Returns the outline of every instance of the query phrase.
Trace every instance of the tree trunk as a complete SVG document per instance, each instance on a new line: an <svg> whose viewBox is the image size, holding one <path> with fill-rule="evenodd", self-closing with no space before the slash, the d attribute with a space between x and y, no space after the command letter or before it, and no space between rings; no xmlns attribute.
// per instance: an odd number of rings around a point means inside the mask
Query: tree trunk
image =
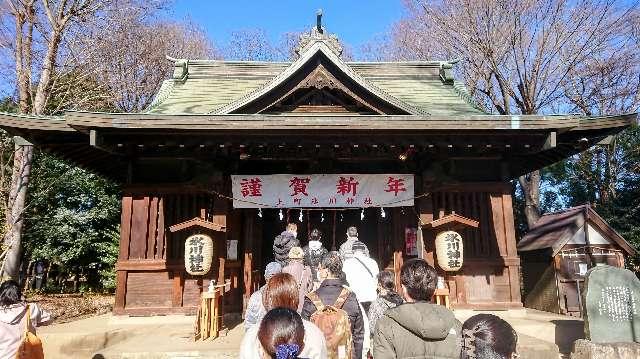
<svg viewBox="0 0 640 359"><path fill-rule="evenodd" d="M528 227L530 230L539 219L541 215L540 206L540 171L536 170L527 175L519 177L519 182L521 186L525 200L525 207L524 211Z"/></svg>
<svg viewBox="0 0 640 359"><path fill-rule="evenodd" d="M8 251L0 275L0 277L5 278L17 279L19 273L21 258L21 238L23 222L23 214L25 205L26 193L30 175L33 152L33 146L29 145L16 145L13 168L11 189L6 217L6 233L4 239L4 244Z"/></svg>

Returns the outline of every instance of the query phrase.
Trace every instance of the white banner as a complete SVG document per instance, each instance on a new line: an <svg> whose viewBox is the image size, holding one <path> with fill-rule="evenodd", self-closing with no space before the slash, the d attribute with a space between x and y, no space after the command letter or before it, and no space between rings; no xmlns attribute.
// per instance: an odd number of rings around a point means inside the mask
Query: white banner
<svg viewBox="0 0 640 359"><path fill-rule="evenodd" d="M346 208L414 206L414 174L321 174L303 175L277 174L275 175L232 175L233 208L299 208L303 207L318 208L334 208L339 207Z"/></svg>

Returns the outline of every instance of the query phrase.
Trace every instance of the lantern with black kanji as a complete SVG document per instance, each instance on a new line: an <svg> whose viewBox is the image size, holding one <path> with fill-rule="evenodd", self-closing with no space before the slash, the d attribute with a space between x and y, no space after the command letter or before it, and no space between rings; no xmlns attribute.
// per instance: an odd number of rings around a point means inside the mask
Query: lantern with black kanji
<svg viewBox="0 0 640 359"><path fill-rule="evenodd" d="M184 254L185 268L188 273L192 275L203 275L208 273L211 267L213 255L213 241L211 237L203 234L196 234L187 238L185 242L185 250Z"/></svg>
<svg viewBox="0 0 640 359"><path fill-rule="evenodd" d="M453 231L440 232L436 237L435 244L438 265L445 271L457 271L462 267L463 261L463 243L461 235L457 232Z"/></svg>
<svg viewBox="0 0 640 359"><path fill-rule="evenodd" d="M464 217L453 212L449 214L424 225L431 233L437 233L435 240L435 252L438 265L445 271L457 271L462 268L464 257L463 238L457 231L466 228L478 228L478 221Z"/></svg>

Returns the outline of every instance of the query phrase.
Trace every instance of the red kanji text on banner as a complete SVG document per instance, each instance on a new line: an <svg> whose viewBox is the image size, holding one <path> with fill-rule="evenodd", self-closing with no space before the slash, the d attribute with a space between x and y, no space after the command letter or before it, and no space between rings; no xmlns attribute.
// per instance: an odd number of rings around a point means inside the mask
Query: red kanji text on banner
<svg viewBox="0 0 640 359"><path fill-rule="evenodd" d="M292 174L277 174L273 175L232 175L233 208L333 208L366 207L389 207L414 206L414 176L410 174L312 174L308 175Z"/></svg>

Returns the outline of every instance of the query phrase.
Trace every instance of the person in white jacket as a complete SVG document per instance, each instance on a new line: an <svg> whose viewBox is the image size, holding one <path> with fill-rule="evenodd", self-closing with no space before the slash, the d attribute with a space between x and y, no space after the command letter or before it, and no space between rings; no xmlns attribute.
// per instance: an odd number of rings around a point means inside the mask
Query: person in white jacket
<svg viewBox="0 0 640 359"><path fill-rule="evenodd" d="M14 359L22 341L27 324L26 320L28 307L31 321L30 326L32 332L35 333L35 328L39 326L46 325L50 320L50 314L42 310L34 303L27 304L24 300L18 284L12 280L7 280L0 285L0 359Z"/></svg>
<svg viewBox="0 0 640 359"><path fill-rule="evenodd" d="M339 250L340 256L344 264L345 261L353 256L353 249L352 247L355 242L359 241L357 227L352 226L347 229L346 235L347 237L346 241L341 244ZM368 258L369 254L368 249L365 244L366 255Z"/></svg>
<svg viewBox="0 0 640 359"><path fill-rule="evenodd" d="M352 256L345 261L343 265L343 271L345 274L346 280L367 314L370 304L377 299L377 277L379 270L377 262L369 257L366 245L360 241L355 241L352 245Z"/></svg>

